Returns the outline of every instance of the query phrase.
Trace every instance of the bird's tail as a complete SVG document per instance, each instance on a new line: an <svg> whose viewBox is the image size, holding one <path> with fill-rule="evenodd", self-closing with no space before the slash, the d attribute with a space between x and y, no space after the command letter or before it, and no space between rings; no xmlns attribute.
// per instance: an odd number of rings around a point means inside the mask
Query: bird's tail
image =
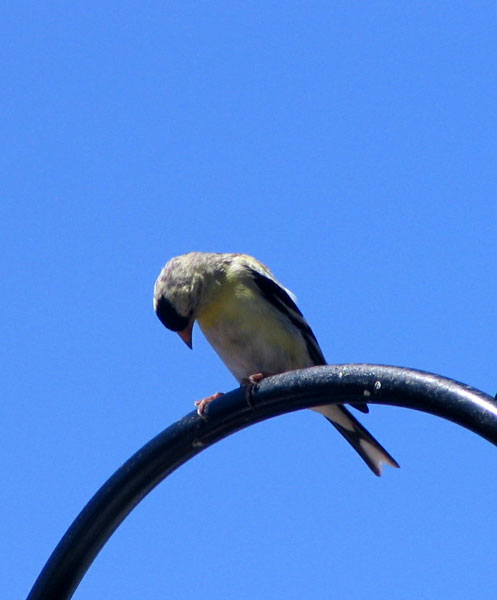
<svg viewBox="0 0 497 600"><path fill-rule="evenodd" d="M326 405L315 407L313 409L324 415L327 419L346 439L363 459L369 467L377 476L381 476L383 463L393 467L399 468L399 464L395 460L373 437L361 424L342 404L337 405Z"/></svg>

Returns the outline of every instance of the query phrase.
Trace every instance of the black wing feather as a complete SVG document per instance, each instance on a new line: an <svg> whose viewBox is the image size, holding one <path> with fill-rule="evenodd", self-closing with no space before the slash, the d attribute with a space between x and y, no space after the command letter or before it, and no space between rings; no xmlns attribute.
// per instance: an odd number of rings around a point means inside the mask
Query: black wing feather
<svg viewBox="0 0 497 600"><path fill-rule="evenodd" d="M254 281L261 292L264 298L285 315L300 332L306 344L310 356L316 365L325 365L326 361L320 348L316 338L312 330L306 321L301 312L293 300L285 290L274 281L268 277L255 270L251 269L251 273Z"/></svg>
<svg viewBox="0 0 497 600"><path fill-rule="evenodd" d="M302 313L288 293L272 279L253 269L250 269L254 281L261 292L264 298L280 311L284 313L287 317L299 330L305 342L310 356L316 365L323 365L327 364L316 338L312 330L303 316ZM354 403L350 405L357 410L365 413L369 413L369 406L365 403Z"/></svg>

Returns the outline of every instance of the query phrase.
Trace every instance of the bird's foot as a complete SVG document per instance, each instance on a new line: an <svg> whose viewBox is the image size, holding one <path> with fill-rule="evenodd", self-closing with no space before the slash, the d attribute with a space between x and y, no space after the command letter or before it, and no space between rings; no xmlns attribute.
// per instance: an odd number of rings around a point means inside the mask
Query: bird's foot
<svg viewBox="0 0 497 600"><path fill-rule="evenodd" d="M197 408L197 414L205 420L206 420L206 415L204 414L207 407L212 401L217 399L223 395L220 391L210 396L197 401L194 403Z"/></svg>
<svg viewBox="0 0 497 600"><path fill-rule="evenodd" d="M250 384L254 385L258 384L261 380L271 375L268 373L261 372L257 372L242 380L242 385L246 385Z"/></svg>
<svg viewBox="0 0 497 600"><path fill-rule="evenodd" d="M263 379L271 375L269 373L258 372L253 374L248 377L241 380L241 386L245 388L245 395L247 403L251 408L254 408L254 405L252 401L252 391L255 386Z"/></svg>

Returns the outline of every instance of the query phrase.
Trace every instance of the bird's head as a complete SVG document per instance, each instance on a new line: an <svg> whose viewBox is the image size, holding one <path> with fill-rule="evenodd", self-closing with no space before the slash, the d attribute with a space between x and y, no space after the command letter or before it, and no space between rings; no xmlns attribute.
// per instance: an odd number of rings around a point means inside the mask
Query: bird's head
<svg viewBox="0 0 497 600"><path fill-rule="evenodd" d="M192 348L192 331L198 308L202 300L204 278L199 263L202 257L202 253L191 253L171 259L163 268L154 286L154 309L158 317L165 327L177 333L188 347Z"/></svg>

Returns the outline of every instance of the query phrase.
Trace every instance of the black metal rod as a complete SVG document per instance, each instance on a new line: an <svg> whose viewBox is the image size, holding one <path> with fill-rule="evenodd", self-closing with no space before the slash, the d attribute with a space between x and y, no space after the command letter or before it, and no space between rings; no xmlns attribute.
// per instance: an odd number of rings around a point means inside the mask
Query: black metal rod
<svg viewBox="0 0 497 600"><path fill-rule="evenodd" d="M247 389L240 388L226 394L208 406L206 421L193 412L163 431L144 446L116 471L88 503L72 524L51 555L28 596L28 600L65 600L70 598L96 556L115 530L141 499L174 470L208 446L247 426L287 412L324 404L361 402L392 405L415 409L443 417L471 430L497 445L497 402L485 393L453 380L422 371L396 367L362 364L322 366L286 373L265 379L258 386Z"/></svg>

